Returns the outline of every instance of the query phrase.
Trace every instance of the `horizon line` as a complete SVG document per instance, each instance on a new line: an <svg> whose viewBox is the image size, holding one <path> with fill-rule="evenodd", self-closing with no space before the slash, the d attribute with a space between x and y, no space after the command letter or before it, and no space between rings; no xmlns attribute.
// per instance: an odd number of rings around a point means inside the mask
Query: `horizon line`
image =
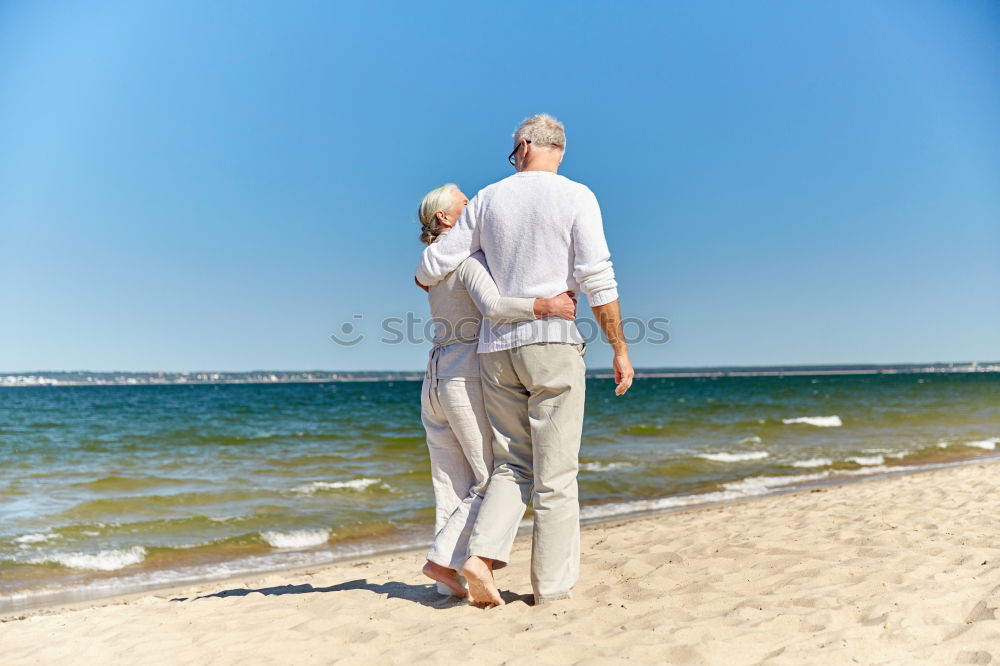
<svg viewBox="0 0 1000 666"><path fill-rule="evenodd" d="M635 371L700 371L723 370L817 369L825 368L836 369L861 368L888 368L930 366L1000 366L1000 360L965 360L959 361L870 362L822 363L805 363L738 364L655 366L636 367ZM311 368L290 369L286 368L257 368L246 370L205 369L183 370L126 370L122 369L106 370L75 369L61 370L45 369L14 371L0 371L0 376L55 374L90 374L94 375L117 374L140 374L153 375L174 374L178 375L211 373L216 374L291 373L315 373L338 374L367 373L409 373L424 372L424 367L409 369L377 369L355 370ZM587 370L611 369L596 367Z"/></svg>

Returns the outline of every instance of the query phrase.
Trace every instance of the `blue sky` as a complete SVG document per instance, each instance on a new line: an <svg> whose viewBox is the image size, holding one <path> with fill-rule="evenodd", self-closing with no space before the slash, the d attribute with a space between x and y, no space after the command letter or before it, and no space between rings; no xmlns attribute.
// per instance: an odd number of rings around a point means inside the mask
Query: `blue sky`
<svg viewBox="0 0 1000 666"><path fill-rule="evenodd" d="M426 191L451 180L470 193L509 174L510 133L522 118L544 110L565 121L569 146L562 173L589 185L600 198L626 316L670 318L670 343L633 346L638 367L1000 359L1000 5L991 2L453 3L170 2L0 2L0 370L411 369L423 367L427 344L380 344L382 318L426 314L425 296L411 284L418 246L415 206ZM328 337L350 321L366 339L350 348L336 345ZM598 343L588 355L591 367L609 365L608 347Z"/></svg>

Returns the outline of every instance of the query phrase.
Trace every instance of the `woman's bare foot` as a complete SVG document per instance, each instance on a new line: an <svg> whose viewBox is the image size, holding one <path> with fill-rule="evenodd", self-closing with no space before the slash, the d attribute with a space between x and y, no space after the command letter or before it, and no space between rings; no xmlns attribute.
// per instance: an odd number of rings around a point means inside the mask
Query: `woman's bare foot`
<svg viewBox="0 0 1000 666"><path fill-rule="evenodd" d="M469 594L472 602L494 606L502 606L504 602L495 583L492 571L493 560L473 556L468 559L463 567L463 573L467 580L469 588Z"/></svg>
<svg viewBox="0 0 1000 666"><path fill-rule="evenodd" d="M467 597L468 593L458 576L457 572L453 569L447 568L428 560L422 570L423 574L428 577L447 586L452 592L454 596L462 598Z"/></svg>

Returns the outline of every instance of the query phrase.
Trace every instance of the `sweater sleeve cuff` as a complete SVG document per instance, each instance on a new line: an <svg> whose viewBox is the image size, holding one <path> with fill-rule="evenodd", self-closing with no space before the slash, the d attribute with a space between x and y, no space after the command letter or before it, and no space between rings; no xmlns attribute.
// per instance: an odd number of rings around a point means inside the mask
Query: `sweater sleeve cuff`
<svg viewBox="0 0 1000 666"><path fill-rule="evenodd" d="M619 298L618 293L616 288L610 288L594 293L588 295L588 301L591 307L598 307L613 302Z"/></svg>
<svg viewBox="0 0 1000 666"><path fill-rule="evenodd" d="M415 272L415 277L420 284L430 287L435 285L437 281L431 278L425 269L423 258L421 258L416 267Z"/></svg>
<svg viewBox="0 0 1000 666"><path fill-rule="evenodd" d="M535 319L534 308L534 298L515 298L516 304L517 319L522 321Z"/></svg>

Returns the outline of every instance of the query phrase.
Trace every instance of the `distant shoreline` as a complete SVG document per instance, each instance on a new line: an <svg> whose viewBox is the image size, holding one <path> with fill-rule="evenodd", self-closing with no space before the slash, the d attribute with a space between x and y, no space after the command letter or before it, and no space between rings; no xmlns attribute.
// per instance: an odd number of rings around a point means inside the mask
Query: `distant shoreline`
<svg viewBox="0 0 1000 666"><path fill-rule="evenodd" d="M153 386L243 384L279 384L392 381L420 381L424 371L258 371L243 372L127 372L43 371L15 373L0 373L0 387L51 386ZM636 378L687 378L789 376L881 375L888 374L932 374L1000 372L1000 361L974 362L959 363L806 365L788 366L731 366L684 368L659 368L637 369ZM596 368L588 371L587 376L593 378L605 378L614 377L610 368Z"/></svg>

